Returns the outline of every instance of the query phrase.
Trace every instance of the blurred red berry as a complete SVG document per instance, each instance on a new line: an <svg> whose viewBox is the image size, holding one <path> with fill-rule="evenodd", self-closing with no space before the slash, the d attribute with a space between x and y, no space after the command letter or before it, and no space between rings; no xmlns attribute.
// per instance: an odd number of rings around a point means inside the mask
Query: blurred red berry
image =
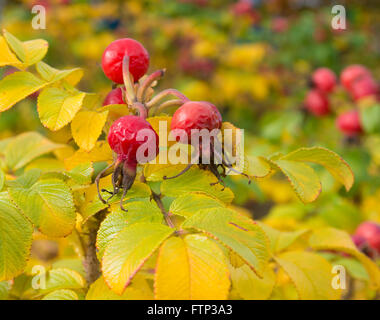
<svg viewBox="0 0 380 320"><path fill-rule="evenodd" d="M379 89L378 85L372 77L368 76L364 76L354 81L351 85L350 93L355 101L359 100L365 97L372 96L376 96L378 93L378 89Z"/></svg>
<svg viewBox="0 0 380 320"><path fill-rule="evenodd" d="M321 91L316 89L312 89L314 90L309 91L305 99L305 104L306 108L308 111L316 116L323 116L329 113L330 111L330 107L328 99L325 94Z"/></svg>
<svg viewBox="0 0 380 320"><path fill-rule="evenodd" d="M371 77L369 70L365 67L361 65L351 65L347 67L341 72L340 79L341 84L345 87L346 90L350 90L353 83L356 80L363 77Z"/></svg>
<svg viewBox="0 0 380 320"><path fill-rule="evenodd" d="M373 222L368 221L361 224L360 224L355 233L355 237L360 237L364 239L372 249L374 249L379 255L380 253L380 225Z"/></svg>
<svg viewBox="0 0 380 320"><path fill-rule="evenodd" d="M362 132L362 128L358 111L354 110L353 111L349 111L339 115L336 121L337 128L343 133L348 136L354 136L359 134Z"/></svg>
<svg viewBox="0 0 380 320"><path fill-rule="evenodd" d="M335 88L336 84L336 76L334 72L327 68L319 68L313 73L312 77L312 81L315 86L320 90L324 92L330 92Z"/></svg>

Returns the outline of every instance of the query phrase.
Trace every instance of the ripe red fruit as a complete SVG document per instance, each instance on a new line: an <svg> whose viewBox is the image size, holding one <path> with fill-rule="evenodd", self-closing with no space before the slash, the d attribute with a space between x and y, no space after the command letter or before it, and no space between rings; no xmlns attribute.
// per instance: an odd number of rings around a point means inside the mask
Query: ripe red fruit
<svg viewBox="0 0 380 320"><path fill-rule="evenodd" d="M149 66L149 55L146 49L136 40L128 38L124 38L112 42L104 51L102 59L102 67L105 74L108 78L114 82L121 84L123 83L122 64L124 56L128 55L130 60L129 63L129 70L135 82L139 80L147 71Z"/></svg>
<svg viewBox="0 0 380 320"><path fill-rule="evenodd" d="M197 130L206 129L210 130L216 129L220 129L222 122L222 118L220 113L218 109L212 104L208 102L202 101L191 101L184 103L181 107L177 109L173 116L171 123L171 130L181 129L185 131L187 135L188 140L184 141L180 140L183 142L190 142L192 129L199 129Z"/></svg>
<svg viewBox="0 0 380 320"><path fill-rule="evenodd" d="M363 238L371 248L375 250L379 255L380 253L380 225L373 222L366 221L361 224L360 224L355 233L355 236Z"/></svg>
<svg viewBox="0 0 380 320"><path fill-rule="evenodd" d="M314 89L310 91L309 91L305 99L305 105L308 111L316 116L323 116L329 113L330 112L330 108L328 99L324 93L318 90Z"/></svg>
<svg viewBox="0 0 380 320"><path fill-rule="evenodd" d="M108 93L108 94L103 102L103 106L113 104L125 104L124 100L123 99L123 93L121 88L116 88L112 90Z"/></svg>
<svg viewBox="0 0 380 320"><path fill-rule="evenodd" d="M159 152L159 139L157 134L148 121L138 116L128 115L120 118L114 122L110 128L108 136L108 142L111 148L118 156L118 161L125 161L132 167L136 167L137 162L141 163L141 160L136 158L138 148L142 146L144 143L148 143L148 149L146 149L144 155L148 157L147 150L154 150L145 161L153 160ZM138 133L142 130L148 130L148 135L150 131L151 136L143 138L139 142Z"/></svg>
<svg viewBox="0 0 380 320"><path fill-rule="evenodd" d="M348 136L354 136L362 132L362 127L360 121L359 112L355 110L351 111L349 111L341 114L336 120L336 125L339 130L343 133Z"/></svg>
<svg viewBox="0 0 380 320"><path fill-rule="evenodd" d="M347 67L341 72L340 79L341 84L347 89L345 90L350 90L353 83L355 81L363 77L371 77L369 70L365 67L361 65L351 65Z"/></svg>
<svg viewBox="0 0 380 320"><path fill-rule="evenodd" d="M324 92L330 92L335 88L336 82L336 76L334 72L327 68L319 68L313 73L312 77L312 81L315 86L320 90Z"/></svg>
<svg viewBox="0 0 380 320"><path fill-rule="evenodd" d="M379 89L378 84L374 81L372 77L366 76L358 79L354 81L351 85L351 89L350 89L352 97L356 101L368 96L377 95Z"/></svg>

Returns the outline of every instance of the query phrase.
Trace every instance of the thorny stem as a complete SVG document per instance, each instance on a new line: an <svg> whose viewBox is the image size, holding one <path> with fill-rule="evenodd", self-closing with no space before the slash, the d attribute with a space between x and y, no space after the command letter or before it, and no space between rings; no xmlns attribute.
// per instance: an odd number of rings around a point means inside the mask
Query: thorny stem
<svg viewBox="0 0 380 320"><path fill-rule="evenodd" d="M154 200L157 204L157 205L160 209L163 215L168 226L174 229L175 229L175 227L173 223L170 218L169 214L167 213L161 200L161 196L152 191L152 195Z"/></svg>
<svg viewBox="0 0 380 320"><path fill-rule="evenodd" d="M166 69L162 69L154 72L147 77L138 89L137 94L137 100L142 103L145 102L145 98L146 98L145 94L149 87L151 87L152 83L157 80L158 80L164 76Z"/></svg>
<svg viewBox="0 0 380 320"><path fill-rule="evenodd" d="M134 86L132 82L131 77L129 70L129 60L130 60L128 55L125 55L123 59L122 68L124 84L126 89L127 94L126 95L126 99L128 104L131 105L136 101Z"/></svg>
<svg viewBox="0 0 380 320"><path fill-rule="evenodd" d="M182 99L183 103L189 101L189 99L184 95L182 93L175 89L167 89L165 90L164 90L159 93L148 102L146 103L146 107L149 108L151 108L155 106L165 98L168 96L172 95L178 97L181 101Z"/></svg>

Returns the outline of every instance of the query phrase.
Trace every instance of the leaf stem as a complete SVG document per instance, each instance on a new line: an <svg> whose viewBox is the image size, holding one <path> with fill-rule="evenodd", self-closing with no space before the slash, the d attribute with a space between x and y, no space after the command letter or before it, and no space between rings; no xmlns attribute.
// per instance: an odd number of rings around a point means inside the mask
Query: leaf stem
<svg viewBox="0 0 380 320"><path fill-rule="evenodd" d="M165 209L161 199L161 195L156 194L153 190L152 192L153 198L155 202L156 202L162 213L168 226L174 229L175 229L175 227L173 223L170 218L169 214Z"/></svg>

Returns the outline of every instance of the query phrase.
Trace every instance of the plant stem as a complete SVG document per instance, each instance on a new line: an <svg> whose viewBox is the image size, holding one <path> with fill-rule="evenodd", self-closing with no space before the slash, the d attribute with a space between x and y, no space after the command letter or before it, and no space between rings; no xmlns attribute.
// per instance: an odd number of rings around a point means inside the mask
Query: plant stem
<svg viewBox="0 0 380 320"><path fill-rule="evenodd" d="M128 105L132 105L132 103L136 101L136 98L133 84L131 78L129 70L129 60L130 60L128 55L125 55L123 59L122 66L123 77L124 83L126 90L126 98Z"/></svg>
<svg viewBox="0 0 380 320"><path fill-rule="evenodd" d="M95 281L101 276L100 263L97 257L96 250L96 243L97 233L101 223L105 215L105 210L101 211L92 218L88 220L87 224L88 232L88 238L86 243L84 261L83 259L83 264L86 274L86 280L88 285L92 284Z"/></svg>
<svg viewBox="0 0 380 320"><path fill-rule="evenodd" d="M181 106L184 102L183 100L177 99L172 99L174 100L169 100L164 102L160 105L156 107L152 115L159 114L165 109L174 106Z"/></svg>
<svg viewBox="0 0 380 320"><path fill-rule="evenodd" d="M161 196L152 191L153 198L155 202L156 202L162 213L168 226L174 229L175 229L175 227L173 223L170 218L169 214L166 211L162 202L161 197Z"/></svg>
<svg viewBox="0 0 380 320"><path fill-rule="evenodd" d="M151 87L151 86L153 82L162 78L165 73L165 69L160 69L162 70L158 70L149 75L144 81L139 88L137 92L137 100L140 102L144 102L145 100L145 94L149 87Z"/></svg>

